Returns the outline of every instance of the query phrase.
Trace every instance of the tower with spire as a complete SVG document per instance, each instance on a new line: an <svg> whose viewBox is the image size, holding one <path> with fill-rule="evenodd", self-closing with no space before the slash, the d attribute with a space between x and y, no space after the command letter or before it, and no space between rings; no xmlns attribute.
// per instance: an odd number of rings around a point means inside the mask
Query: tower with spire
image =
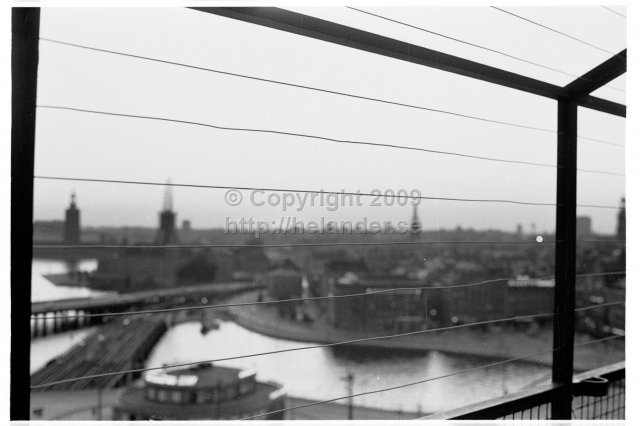
<svg viewBox="0 0 640 426"><path fill-rule="evenodd" d="M417 205L414 205L412 218L410 222L410 234L411 238L415 238L415 239L419 238L422 228L422 226L419 220L417 210Z"/></svg>
<svg viewBox="0 0 640 426"><path fill-rule="evenodd" d="M162 245L178 243L175 224L176 222L176 215L173 209L173 201L170 183L168 180L165 191L162 211L159 214L159 227L156 240L156 243Z"/></svg>
<svg viewBox="0 0 640 426"><path fill-rule="evenodd" d="M64 244L78 244L80 241L80 212L76 204L76 195L74 190L71 194L71 198L69 207L65 210L64 235Z"/></svg>

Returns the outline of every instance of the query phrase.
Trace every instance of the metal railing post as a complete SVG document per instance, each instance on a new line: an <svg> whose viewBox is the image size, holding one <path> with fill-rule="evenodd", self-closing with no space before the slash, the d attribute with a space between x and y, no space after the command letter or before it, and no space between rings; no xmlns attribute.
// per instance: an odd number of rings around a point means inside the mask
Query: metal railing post
<svg viewBox="0 0 640 426"><path fill-rule="evenodd" d="M40 8L12 8L12 72L11 187L11 339L10 416L11 420L28 420L30 416L29 400L30 392L29 388L31 292L32 235L34 155L35 139L36 105Z"/></svg>
<svg viewBox="0 0 640 426"><path fill-rule="evenodd" d="M557 173L556 241L554 307L554 322L552 379L555 384L560 385L558 397L552 400L551 419L571 419L572 409L572 394L574 339L575 280L576 266L576 212L577 162L577 103L570 99L561 99L558 103L558 122Z"/></svg>

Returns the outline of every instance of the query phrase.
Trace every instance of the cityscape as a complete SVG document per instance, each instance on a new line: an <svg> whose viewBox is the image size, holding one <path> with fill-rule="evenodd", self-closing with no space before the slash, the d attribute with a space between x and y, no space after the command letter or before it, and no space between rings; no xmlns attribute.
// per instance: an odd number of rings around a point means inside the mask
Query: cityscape
<svg viewBox="0 0 640 426"><path fill-rule="evenodd" d="M34 302L32 318L33 339L57 339L65 343L51 361L33 367L32 376L34 410L44 417L48 409L59 415L58 403L70 412L69 403L46 397L67 392L99 389L113 398L89 413L80 408L68 418L139 419L238 419L284 408L287 398L307 401L309 394L287 394L281 380L258 381L251 362L244 369L174 359L191 365L156 374L134 371L163 364L150 364L149 359L171 360L156 352L168 337L186 344L188 334L179 326L196 326L201 336L214 336L230 322L260 335L292 341L327 344L369 338L373 339L333 348L334 356L345 357L351 363L366 363L370 357L419 356L434 350L461 356L499 358L513 356L518 348L501 346L505 339L544 350L552 338L552 317L538 314L553 311L553 246L531 249L528 244L512 245L511 241L535 241L536 236L551 240L553 235L529 235L519 226L512 233L457 229L436 231L442 240L475 241L473 247L415 247L413 243L431 239L434 232L424 228L415 208L408 211L413 232L403 238L387 234L382 246L320 246L294 250L290 247L313 241L326 242L326 235L306 234L300 229L256 238L251 233L230 235L219 229L193 229L186 219L179 228L170 186L166 186L156 229L103 228L86 232L81 226L82 212L76 194L72 193L62 221L34 222L34 262L61 265L65 272L44 274L43 278L60 289L80 289L103 296ZM577 236L584 242L577 253L578 276L576 306L580 308L603 304L599 311L581 312L576 316L576 332L585 339L625 334L625 307L611 303L624 301L625 278L608 274L625 270L626 213L623 198L616 216L616 232L605 236L592 233L590 217L578 217ZM581 370L598 368L603 353L610 360L624 360L624 344L609 342L587 350L575 359ZM353 402L362 418L400 419L429 414L427 404L386 410L358 404ZM150 313L128 316L109 316L109 312L154 311L183 305L196 307L162 314ZM92 378L78 382L64 380L98 373L97 365L106 370L135 370L119 375ZM477 323L481 324L454 337L450 331L411 335L433 329ZM327 418L340 418L349 414L347 408L333 408ZM362 234L358 242L380 241L381 233ZM482 321L519 317L517 321L482 325ZM301 411L292 418L313 419L316 411ZM95 248L97 243L118 244L118 248ZM549 357L536 360L538 367L549 365ZM502 240L504 244L481 244L488 240ZM64 342L63 335L81 334ZM382 336L397 336L389 340L373 338ZM223 308L207 308L212 304L221 304ZM96 358L97 351L110 360ZM49 387L38 385L62 381ZM340 235L350 241L355 235ZM178 404L167 409L166 402ZM368 294L366 298L348 296Z"/></svg>
<svg viewBox="0 0 640 426"><path fill-rule="evenodd" d="M626 135L626 7L591 6L339 7L221 7L204 4L197 7L13 7L11 306L11 420L55 421L412 420L625 420L627 228Z"/></svg>

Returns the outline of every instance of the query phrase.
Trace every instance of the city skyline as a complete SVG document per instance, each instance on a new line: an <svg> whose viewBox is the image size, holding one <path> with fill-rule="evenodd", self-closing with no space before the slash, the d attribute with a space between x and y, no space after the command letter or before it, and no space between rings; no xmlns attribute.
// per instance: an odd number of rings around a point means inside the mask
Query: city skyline
<svg viewBox="0 0 640 426"><path fill-rule="evenodd" d="M81 228L121 228L134 227L159 229L162 225L158 223L158 215L162 216L171 212L175 229L178 230L187 223L189 230L227 229L228 221L222 226L194 227L191 218L184 215L180 216L180 211L173 208L173 191L166 192L173 187L166 186L161 208L156 211L156 224L150 224L146 221L143 225L136 224L107 225L101 224L91 224L82 226ZM551 231L538 229L536 223L517 223L515 229L491 228L478 228L457 226L453 228L423 228L419 206L403 207L411 210L411 216L399 221L401 226L407 225L411 226L415 220L420 229L427 231L447 230L457 228L468 229L478 231L498 231L519 233L532 235L554 233ZM597 234L608 235L616 234L618 229L618 217L620 209L614 212L615 217L614 228L608 232L600 231L593 226L593 217L586 215L578 216L579 230L589 229ZM71 202L65 209L67 215L69 208L73 209L77 207L77 198L76 191L71 191ZM34 219L34 222L47 222L51 221L65 222L64 215L50 219ZM321 216L320 221L325 224L351 222L348 220L325 220ZM293 228L296 222L288 222L284 221L282 223L292 225L282 229ZM311 218L308 222L319 223ZM78 211L82 212L86 211L79 207ZM588 220L588 225L583 222L580 221ZM170 208L167 210L168 198ZM305 224L302 220L298 222Z"/></svg>

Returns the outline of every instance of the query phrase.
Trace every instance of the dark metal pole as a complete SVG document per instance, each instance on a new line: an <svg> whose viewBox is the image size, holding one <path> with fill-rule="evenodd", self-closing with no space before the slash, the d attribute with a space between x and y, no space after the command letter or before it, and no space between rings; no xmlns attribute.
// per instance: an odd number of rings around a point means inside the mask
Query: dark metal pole
<svg viewBox="0 0 640 426"><path fill-rule="evenodd" d="M11 211L11 341L10 416L11 420L28 420L30 400L29 379L30 349L31 273L33 225L32 221L35 130L40 8L12 8L12 122Z"/></svg>
<svg viewBox="0 0 640 426"><path fill-rule="evenodd" d="M558 104L557 192L556 227L555 289L554 296L554 325L553 346L555 350L553 354L552 381L559 386L558 397L552 400L552 419L571 419L572 409L572 394L574 339L575 280L576 264L576 227L577 149L577 102L567 99L561 99Z"/></svg>
<svg viewBox="0 0 640 426"><path fill-rule="evenodd" d="M349 397L348 406L348 420L352 420L354 419L353 412L353 399L351 396L353 393L353 376L350 376L350 380L348 385L350 398Z"/></svg>
<svg viewBox="0 0 640 426"><path fill-rule="evenodd" d="M352 373L348 371L348 374L341 379L346 382L347 386L347 392L349 396L348 403L348 420L353 420L353 397L352 399L353 391L353 385L354 377Z"/></svg>

